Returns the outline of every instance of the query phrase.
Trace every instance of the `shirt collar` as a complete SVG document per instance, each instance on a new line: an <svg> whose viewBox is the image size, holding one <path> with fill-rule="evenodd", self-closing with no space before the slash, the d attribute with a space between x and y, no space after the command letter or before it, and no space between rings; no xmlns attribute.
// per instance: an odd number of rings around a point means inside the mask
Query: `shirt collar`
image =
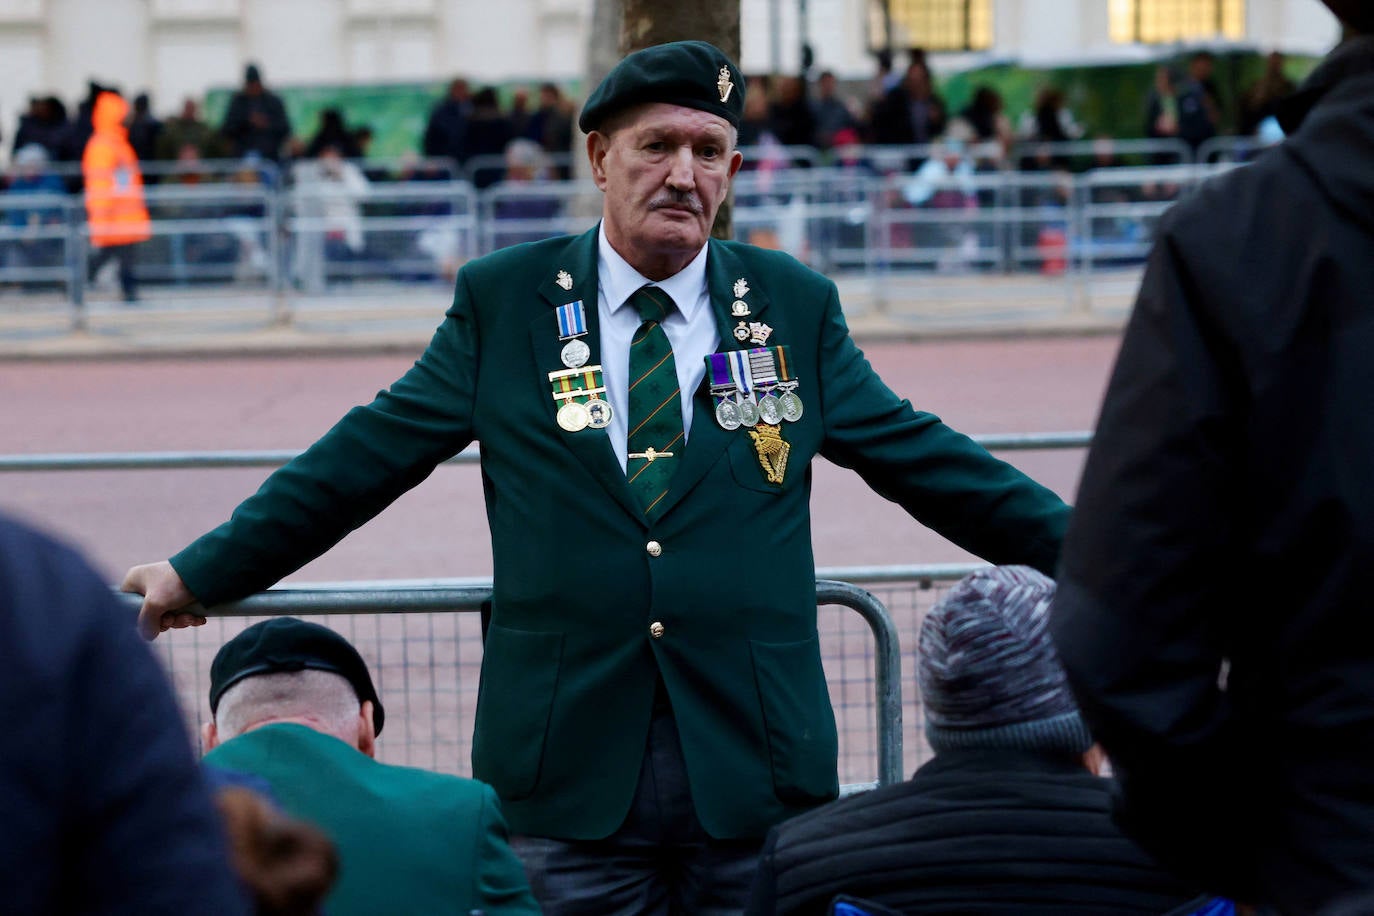
<svg viewBox="0 0 1374 916"><path fill-rule="evenodd" d="M688 321L693 321L708 297L703 295L706 289L706 265L709 245L704 245L696 257L678 273L661 281L652 281L644 277L619 254L608 241L603 220L598 231L599 262L598 273L600 289L611 312L617 311L625 305L632 294L646 284L652 284L662 289L670 295L678 309Z"/></svg>

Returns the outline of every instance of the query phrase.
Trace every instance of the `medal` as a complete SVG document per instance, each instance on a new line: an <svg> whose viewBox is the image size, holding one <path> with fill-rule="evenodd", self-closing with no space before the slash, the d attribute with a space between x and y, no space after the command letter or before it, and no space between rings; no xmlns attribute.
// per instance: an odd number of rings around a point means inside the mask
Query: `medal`
<svg viewBox="0 0 1374 916"><path fill-rule="evenodd" d="M779 398L771 394L767 394L758 400L758 414L761 422L771 425L777 425L781 422L782 414Z"/></svg>
<svg viewBox="0 0 1374 916"><path fill-rule="evenodd" d="M566 342L561 352L561 361L568 369L578 369L587 363L591 354L589 346L580 338L588 333L584 306L581 299L557 307L556 313L559 331L559 339Z"/></svg>
<svg viewBox="0 0 1374 916"><path fill-rule="evenodd" d="M572 433L580 431L589 425L588 409L585 405L577 401L569 399L557 411L557 420L560 427L566 431Z"/></svg>
<svg viewBox="0 0 1374 916"><path fill-rule="evenodd" d="M737 401L737 406L741 422L746 426L751 427L755 426L758 422L760 418L758 405L751 399L741 399Z"/></svg>
<svg viewBox="0 0 1374 916"><path fill-rule="evenodd" d="M732 400L722 399L717 403L715 413L716 421L723 429L730 430L738 429L741 425L740 413L738 407Z"/></svg>
<svg viewBox="0 0 1374 916"><path fill-rule="evenodd" d="M803 416L803 405L800 397L794 392L799 385L799 381L792 377L788 346L769 347L769 351L773 356L773 363L778 381L777 385L779 405L782 417L786 422L797 422Z"/></svg>
<svg viewBox="0 0 1374 916"><path fill-rule="evenodd" d="M603 429L610 423L611 407L601 396L607 391L603 383L601 365L592 365L584 367L567 369L548 373L554 401L558 404L557 419L558 425L567 432L574 433L586 428Z"/></svg>
<svg viewBox="0 0 1374 916"><path fill-rule="evenodd" d="M796 422L803 416L803 407L801 399L790 388L778 397L782 418L789 422Z"/></svg>
<svg viewBox="0 0 1374 916"><path fill-rule="evenodd" d="M759 416L757 403L755 399L751 364L748 351L734 350L727 353L730 375L736 394L736 403L742 425L752 427L758 422Z"/></svg>
<svg viewBox="0 0 1374 916"><path fill-rule="evenodd" d="M586 343L579 339L574 338L565 345L561 352L561 359L564 365L569 368L579 368L586 364L590 356L590 349Z"/></svg>
<svg viewBox="0 0 1374 916"><path fill-rule="evenodd" d="M587 426L593 429L603 429L610 425L612 414L611 404L599 397L594 397L584 404L588 417Z"/></svg>

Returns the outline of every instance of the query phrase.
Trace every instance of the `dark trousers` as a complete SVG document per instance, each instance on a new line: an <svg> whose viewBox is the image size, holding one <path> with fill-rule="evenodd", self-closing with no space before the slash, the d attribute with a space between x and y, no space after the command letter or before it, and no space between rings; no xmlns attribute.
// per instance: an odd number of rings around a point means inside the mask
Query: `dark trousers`
<svg viewBox="0 0 1374 916"><path fill-rule="evenodd" d="M137 297L133 272L135 249L134 243L125 245L113 245L92 249L88 262L88 278L93 279L106 262L113 258L118 260L118 280L124 302L134 302Z"/></svg>
<svg viewBox="0 0 1374 916"><path fill-rule="evenodd" d="M511 839L515 851L524 862L532 889L546 916L738 916L746 905L762 840L718 840L709 836L698 821L690 794L680 742L672 713L664 709L655 713L632 807L621 827L609 837L595 841L571 841L521 836Z"/></svg>

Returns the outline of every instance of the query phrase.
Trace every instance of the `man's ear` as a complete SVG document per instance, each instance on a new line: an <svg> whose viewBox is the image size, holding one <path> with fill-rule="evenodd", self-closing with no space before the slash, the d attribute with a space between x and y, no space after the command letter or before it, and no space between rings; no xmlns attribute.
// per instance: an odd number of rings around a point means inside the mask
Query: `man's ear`
<svg viewBox="0 0 1374 916"><path fill-rule="evenodd" d="M219 742L216 724L213 719L204 723L202 730L202 744L203 752L207 753L217 747Z"/></svg>
<svg viewBox="0 0 1374 916"><path fill-rule="evenodd" d="M358 720L358 727L357 746L360 751L370 757L375 757L376 733L374 722L374 703L368 699L361 704Z"/></svg>
<svg viewBox="0 0 1374 916"><path fill-rule="evenodd" d="M739 172L744 160L743 154L737 148L732 152L729 173L728 177L731 179Z"/></svg>
<svg viewBox="0 0 1374 916"><path fill-rule="evenodd" d="M604 162L610 143L610 137L597 131L593 131L587 135L586 148L593 179L599 189L604 191L606 186L606 178Z"/></svg>

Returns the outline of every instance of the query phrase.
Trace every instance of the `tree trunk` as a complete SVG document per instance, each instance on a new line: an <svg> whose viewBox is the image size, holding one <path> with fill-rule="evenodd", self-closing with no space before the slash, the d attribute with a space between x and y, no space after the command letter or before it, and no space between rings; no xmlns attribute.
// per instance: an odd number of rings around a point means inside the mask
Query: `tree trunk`
<svg viewBox="0 0 1374 916"><path fill-rule="evenodd" d="M623 4L623 17L620 30L620 53L624 55L656 44L689 39L706 41L718 47L737 63L740 59L740 0L676 0L672 3L661 0L620 0ZM716 238L729 239L732 235L732 198L728 197L718 210L712 232ZM616 0L597 0L598 7Z"/></svg>

